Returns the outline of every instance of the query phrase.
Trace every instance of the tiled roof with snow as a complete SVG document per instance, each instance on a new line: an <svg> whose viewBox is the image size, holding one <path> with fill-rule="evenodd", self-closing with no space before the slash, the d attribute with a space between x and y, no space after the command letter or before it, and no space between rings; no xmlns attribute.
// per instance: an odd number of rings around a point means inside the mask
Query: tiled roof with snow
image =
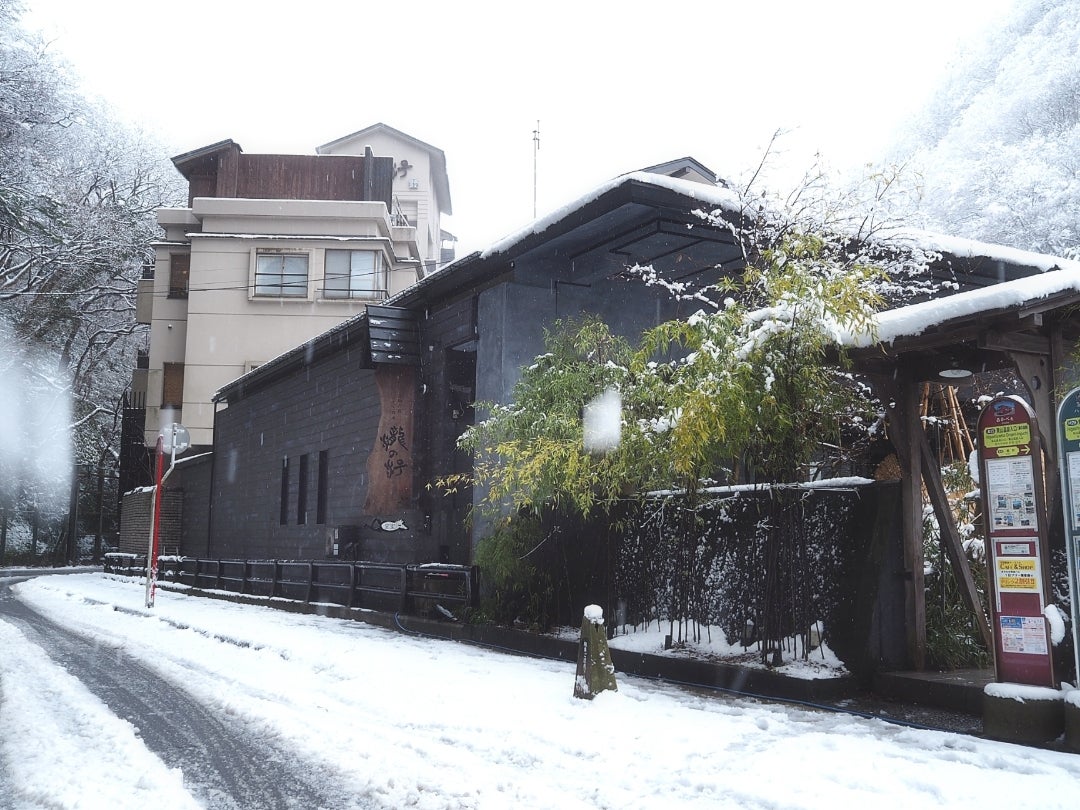
<svg viewBox="0 0 1080 810"><path fill-rule="evenodd" d="M868 331L844 335L841 344L853 348L862 348L877 343L891 343L899 338L919 335L931 328L956 319L1009 308L1025 306L1057 294L1071 291L1080 294L1080 262L1022 252L1026 260L1034 257L1053 261L1052 268L1042 274L1000 283L983 288L918 303L880 313L875 318L875 335Z"/></svg>

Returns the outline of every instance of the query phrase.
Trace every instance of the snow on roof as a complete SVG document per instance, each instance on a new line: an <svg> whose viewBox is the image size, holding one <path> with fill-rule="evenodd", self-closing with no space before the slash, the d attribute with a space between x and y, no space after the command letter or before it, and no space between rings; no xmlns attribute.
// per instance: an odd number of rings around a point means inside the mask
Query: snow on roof
<svg viewBox="0 0 1080 810"><path fill-rule="evenodd" d="M197 460L204 460L212 456L213 452L205 452L176 459L176 465L188 464Z"/></svg>
<svg viewBox="0 0 1080 810"><path fill-rule="evenodd" d="M982 258L1004 262L1012 265L1036 268L1044 272L1065 266L1072 263L1057 256L1029 251L1002 245L915 229L901 227L883 232L882 237L889 242L904 242L913 244L926 251L946 253L958 258Z"/></svg>
<svg viewBox="0 0 1080 810"><path fill-rule="evenodd" d="M723 208L733 212L741 211L741 204L737 195L729 189L642 171L620 175L594 188L584 195L556 209L492 244L480 253L480 258L487 258L493 255L506 252L528 237L542 233L550 227L612 190L630 181L635 181L670 190L694 199L701 200L704 207Z"/></svg>
<svg viewBox="0 0 1080 810"><path fill-rule="evenodd" d="M876 317L876 337L869 332L840 335L839 345L855 348L867 347L877 342L891 342L901 337L917 335L929 328L956 317L1017 305L1069 289L1080 291L1080 262L994 244L911 229L895 229L887 234L889 241L907 241L925 250L947 253L959 258L979 257L1040 270L1045 275L1004 282L979 290L949 296L880 313ZM486 248L445 265L384 302L388 306L396 306L434 279L453 272L464 264L506 253L531 236L540 234L607 193L629 182L637 182L669 190L701 202L703 209L741 213L743 206L737 193L728 188L656 174L643 170L617 176L493 243ZM317 337L284 352L219 389L214 398L249 377L260 376L285 358L303 351L311 354ZM366 315L359 314L326 331L323 335L338 331Z"/></svg>
<svg viewBox="0 0 1080 810"><path fill-rule="evenodd" d="M1027 257L1053 261L1053 265L1061 269L1046 270L1043 275L1027 277L878 313L875 319L876 334L866 331L844 334L839 341L841 345L854 348L863 348L878 342L890 343L899 338L920 335L928 329L954 319L991 311L1024 305L1066 291L1080 292L1080 262L1019 251Z"/></svg>

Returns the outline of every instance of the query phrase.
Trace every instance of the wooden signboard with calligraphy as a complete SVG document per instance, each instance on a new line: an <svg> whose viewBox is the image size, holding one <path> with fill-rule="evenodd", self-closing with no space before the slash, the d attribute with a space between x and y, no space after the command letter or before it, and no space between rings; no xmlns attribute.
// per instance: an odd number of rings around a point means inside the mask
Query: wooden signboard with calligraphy
<svg viewBox="0 0 1080 810"><path fill-rule="evenodd" d="M400 365L378 365L374 373L381 404L380 420L374 445L367 462L368 489L364 509L364 514L390 517L410 507L413 493L413 466L412 462L416 384L414 367Z"/></svg>

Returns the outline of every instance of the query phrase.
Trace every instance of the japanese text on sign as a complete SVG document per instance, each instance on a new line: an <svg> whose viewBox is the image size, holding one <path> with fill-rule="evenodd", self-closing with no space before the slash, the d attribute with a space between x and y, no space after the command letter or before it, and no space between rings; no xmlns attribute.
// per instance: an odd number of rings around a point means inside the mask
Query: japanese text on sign
<svg viewBox="0 0 1080 810"><path fill-rule="evenodd" d="M1041 616L1037 617L1019 616L1000 616L999 621L1003 652L1038 655L1046 655L1048 650L1044 620Z"/></svg>
<svg viewBox="0 0 1080 810"><path fill-rule="evenodd" d="M998 591L1037 591L1039 586L1038 561L1034 557L1013 559L1003 558L997 559L998 577Z"/></svg>
<svg viewBox="0 0 1080 810"><path fill-rule="evenodd" d="M1071 417L1064 419L1063 426L1064 434L1067 441L1080 441L1080 417Z"/></svg>
<svg viewBox="0 0 1080 810"><path fill-rule="evenodd" d="M983 431L983 445L988 448L995 448L1030 444L1031 438L1030 423L1018 423L987 427Z"/></svg>

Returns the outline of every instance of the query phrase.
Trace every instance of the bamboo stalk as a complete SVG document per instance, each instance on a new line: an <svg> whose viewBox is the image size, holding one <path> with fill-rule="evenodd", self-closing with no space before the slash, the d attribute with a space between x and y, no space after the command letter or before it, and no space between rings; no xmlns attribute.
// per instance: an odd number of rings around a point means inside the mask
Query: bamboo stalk
<svg viewBox="0 0 1080 810"><path fill-rule="evenodd" d="M965 461L975 449L974 442L967 424L962 415L962 411L957 397L955 387L951 391L953 401L958 414L959 414L958 423L960 428L962 445L964 449L964 457Z"/></svg>

